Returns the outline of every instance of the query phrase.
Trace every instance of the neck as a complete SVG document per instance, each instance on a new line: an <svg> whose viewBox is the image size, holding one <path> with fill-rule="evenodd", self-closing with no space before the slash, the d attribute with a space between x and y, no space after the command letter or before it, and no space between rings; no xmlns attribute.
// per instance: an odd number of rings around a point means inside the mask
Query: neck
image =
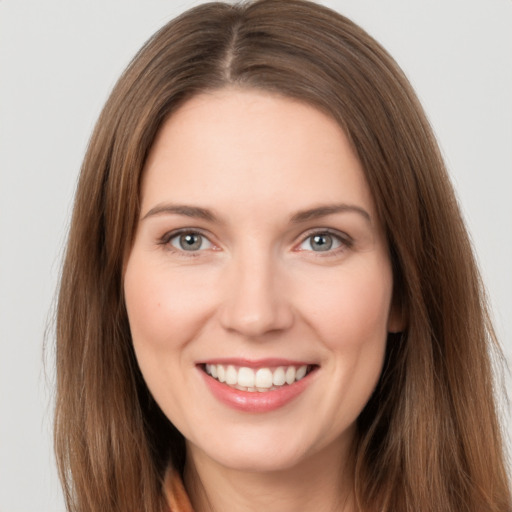
<svg viewBox="0 0 512 512"><path fill-rule="evenodd" d="M345 458L340 452L339 447L329 445L320 452L308 457L299 464L291 468L263 472L232 469L218 464L196 448L187 446L187 460L184 477L186 486L195 512L215 512L228 510L239 512L254 512L264 510L268 512L295 512L299 510L303 512L351 512L355 510L353 498L353 465L349 461L349 449L344 450Z"/></svg>

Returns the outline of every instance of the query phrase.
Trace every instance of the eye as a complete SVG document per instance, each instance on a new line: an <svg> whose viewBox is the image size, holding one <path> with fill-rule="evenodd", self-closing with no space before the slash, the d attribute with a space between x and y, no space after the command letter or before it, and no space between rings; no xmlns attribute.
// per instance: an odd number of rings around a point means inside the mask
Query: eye
<svg viewBox="0 0 512 512"><path fill-rule="evenodd" d="M299 246L299 250L318 252L325 252L334 250L349 244L341 238L341 237L328 232L318 232L306 237Z"/></svg>
<svg viewBox="0 0 512 512"><path fill-rule="evenodd" d="M195 232L183 232L173 236L169 238L168 243L173 247L179 250L183 251L194 252L202 250L209 249L213 247L213 245L206 237L199 233Z"/></svg>

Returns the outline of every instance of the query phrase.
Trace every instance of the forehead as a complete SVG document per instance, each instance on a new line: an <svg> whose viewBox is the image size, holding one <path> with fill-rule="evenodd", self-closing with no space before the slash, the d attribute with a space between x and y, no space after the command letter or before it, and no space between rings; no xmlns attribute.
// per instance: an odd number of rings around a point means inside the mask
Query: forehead
<svg viewBox="0 0 512 512"><path fill-rule="evenodd" d="M313 202L330 203L345 201L357 202L369 210L373 210L373 204L361 164L342 129L335 120L308 104L282 96L253 90L225 89L199 95L187 102L166 120L159 132L145 166L142 187L142 210L152 207L160 201L179 201L215 207L233 205L267 208L270 204L296 209L310 206Z"/></svg>

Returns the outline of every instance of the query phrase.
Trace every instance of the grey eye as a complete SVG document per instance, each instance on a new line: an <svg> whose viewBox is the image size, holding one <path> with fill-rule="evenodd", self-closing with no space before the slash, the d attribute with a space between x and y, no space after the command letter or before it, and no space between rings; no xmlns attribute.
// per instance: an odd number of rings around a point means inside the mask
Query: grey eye
<svg viewBox="0 0 512 512"><path fill-rule="evenodd" d="M334 235L327 233L318 233L308 237L302 242L300 246L300 250L312 251L317 252L325 252L340 247L343 243L340 238Z"/></svg>
<svg viewBox="0 0 512 512"><path fill-rule="evenodd" d="M189 232L191 233L183 233L178 235L174 237L170 240L170 244L177 249L185 251L197 251L207 249L213 245L205 237L198 233Z"/></svg>
<svg viewBox="0 0 512 512"><path fill-rule="evenodd" d="M315 235L311 237L310 243L312 250L319 251L326 251L331 249L333 245L333 236L326 234L321 234L319 235Z"/></svg>

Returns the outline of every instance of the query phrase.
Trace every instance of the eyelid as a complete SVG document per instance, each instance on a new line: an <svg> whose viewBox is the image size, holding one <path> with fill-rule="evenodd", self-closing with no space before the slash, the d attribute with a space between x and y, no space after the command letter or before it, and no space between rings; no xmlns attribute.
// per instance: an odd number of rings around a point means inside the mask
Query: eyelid
<svg viewBox="0 0 512 512"><path fill-rule="evenodd" d="M211 236L203 230L199 228L180 228L166 232L163 236L158 239L158 245L164 246L167 250L178 253L187 257L194 257L207 250L219 250L218 246L211 240ZM184 234L193 234L201 236L207 240L211 246L206 249L201 249L194 251L187 251L173 246L170 242L175 238Z"/></svg>
<svg viewBox="0 0 512 512"><path fill-rule="evenodd" d="M317 256L330 256L353 246L354 241L348 234L331 228L313 228L302 234L299 242L295 247L296 252L306 252L313 253ZM328 235L335 238L340 242L340 246L335 248L324 251L315 251L304 249L300 249L300 246L307 240L316 235Z"/></svg>

